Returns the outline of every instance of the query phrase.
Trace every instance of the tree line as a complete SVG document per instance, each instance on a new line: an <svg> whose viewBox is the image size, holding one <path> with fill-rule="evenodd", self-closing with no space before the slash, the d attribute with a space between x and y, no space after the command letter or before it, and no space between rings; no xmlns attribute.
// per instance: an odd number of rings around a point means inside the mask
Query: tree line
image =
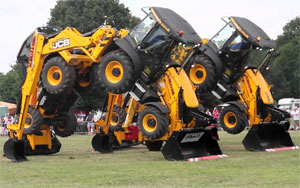
<svg viewBox="0 0 300 188"><path fill-rule="evenodd" d="M131 28L139 22L139 18L131 15L130 10L122 4L119 3L119 0L104 0L100 1L96 0L85 0L81 1L65 0L64 1L60 0L52 10L51 8L51 16L47 24L62 27L75 27L79 32L84 33L105 24L109 24L118 29L125 28ZM277 100L281 98L290 97L299 98L300 94L300 25L300 17L297 17L287 23L283 28L283 34L278 36L275 41L276 45L276 50L281 54L272 59L269 70L264 74L269 84L273 85L273 97ZM23 67L18 64L14 64L11 70L5 74L0 72L0 101L4 101L12 103L16 103L17 100L20 93L24 74ZM89 110L101 107L105 94L102 90L95 93L86 93L74 107L75 109L84 110ZM216 104L216 98L208 96L209 100Z"/></svg>

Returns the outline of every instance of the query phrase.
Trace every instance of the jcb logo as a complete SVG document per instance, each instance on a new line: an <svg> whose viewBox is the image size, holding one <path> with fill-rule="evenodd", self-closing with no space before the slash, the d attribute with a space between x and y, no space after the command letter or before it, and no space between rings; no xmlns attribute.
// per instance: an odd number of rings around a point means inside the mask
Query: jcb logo
<svg viewBox="0 0 300 188"><path fill-rule="evenodd" d="M70 41L67 37L67 39L64 39L59 41L53 42L53 47L51 48L55 49L63 47L68 46L70 45Z"/></svg>

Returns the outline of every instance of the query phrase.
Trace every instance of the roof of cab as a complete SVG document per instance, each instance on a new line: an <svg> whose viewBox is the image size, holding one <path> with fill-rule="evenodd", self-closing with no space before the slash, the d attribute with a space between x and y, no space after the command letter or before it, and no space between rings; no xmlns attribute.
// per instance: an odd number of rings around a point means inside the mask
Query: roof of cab
<svg viewBox="0 0 300 188"><path fill-rule="evenodd" d="M181 42L186 43L196 44L200 43L201 39L196 32L188 22L183 18L179 15L173 11L167 8L157 7L151 7L150 9L158 23L173 37ZM179 34L179 31L183 31L184 33L181 37Z"/></svg>
<svg viewBox="0 0 300 188"><path fill-rule="evenodd" d="M275 46L275 44L263 30L258 26L256 24L245 18L239 17L230 17L230 19L240 33L252 43L253 45L264 48L274 48Z"/></svg>

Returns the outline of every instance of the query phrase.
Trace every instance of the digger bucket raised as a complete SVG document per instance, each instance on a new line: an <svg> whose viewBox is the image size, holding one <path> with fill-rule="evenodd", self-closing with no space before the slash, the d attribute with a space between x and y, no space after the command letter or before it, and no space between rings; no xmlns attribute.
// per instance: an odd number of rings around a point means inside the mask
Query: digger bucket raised
<svg viewBox="0 0 300 188"><path fill-rule="evenodd" d="M27 159L25 155L24 142L23 140L18 140L14 138L10 138L5 142L4 147L4 153L5 157L13 161L17 162L26 161Z"/></svg>
<svg viewBox="0 0 300 188"><path fill-rule="evenodd" d="M222 153L219 146L216 138L217 134L216 128L206 130L205 129L174 131L162 149L162 152L166 160L188 160L189 158L193 158L205 156L216 155L221 155Z"/></svg>
<svg viewBox="0 0 300 188"><path fill-rule="evenodd" d="M93 137L92 142L92 146L94 149L95 150L102 153L111 153L113 152L112 147L112 142L109 135L107 135L102 133L98 133Z"/></svg>
<svg viewBox="0 0 300 188"><path fill-rule="evenodd" d="M272 123L269 123L265 124L257 124L253 125L244 139L243 142L244 147L248 150L253 151L263 151L267 149L274 148L278 148L294 146L294 145L289 134L287 130L287 124Z"/></svg>

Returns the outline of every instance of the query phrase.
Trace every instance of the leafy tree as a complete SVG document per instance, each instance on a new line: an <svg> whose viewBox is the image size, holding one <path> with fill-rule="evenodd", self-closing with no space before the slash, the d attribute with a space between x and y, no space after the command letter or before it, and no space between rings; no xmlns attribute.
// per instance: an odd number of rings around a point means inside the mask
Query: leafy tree
<svg viewBox="0 0 300 188"><path fill-rule="evenodd" d="M20 74L20 65L16 64L11 68L13 69L4 75L3 73L0 73L0 100L3 101L13 103L17 103L18 96L21 90L21 78L19 72Z"/></svg>
<svg viewBox="0 0 300 188"><path fill-rule="evenodd" d="M283 35L278 36L276 42L277 48L281 54L276 58L271 65L270 73L270 80L274 85L273 92L274 90L274 98L277 99L289 97L299 98L300 96L299 86L300 76L300 17L296 17L296 18L292 20L283 27Z"/></svg>
<svg viewBox="0 0 300 188"><path fill-rule="evenodd" d="M63 27L74 27L82 33L90 31L102 25L107 24L111 25L119 29L124 28L130 28L137 24L139 20L139 18L132 16L129 9L124 7L124 4L119 4L119 0L82 0L78 1L72 0L59 0L56 5L51 11L51 17L47 25L53 25Z"/></svg>

